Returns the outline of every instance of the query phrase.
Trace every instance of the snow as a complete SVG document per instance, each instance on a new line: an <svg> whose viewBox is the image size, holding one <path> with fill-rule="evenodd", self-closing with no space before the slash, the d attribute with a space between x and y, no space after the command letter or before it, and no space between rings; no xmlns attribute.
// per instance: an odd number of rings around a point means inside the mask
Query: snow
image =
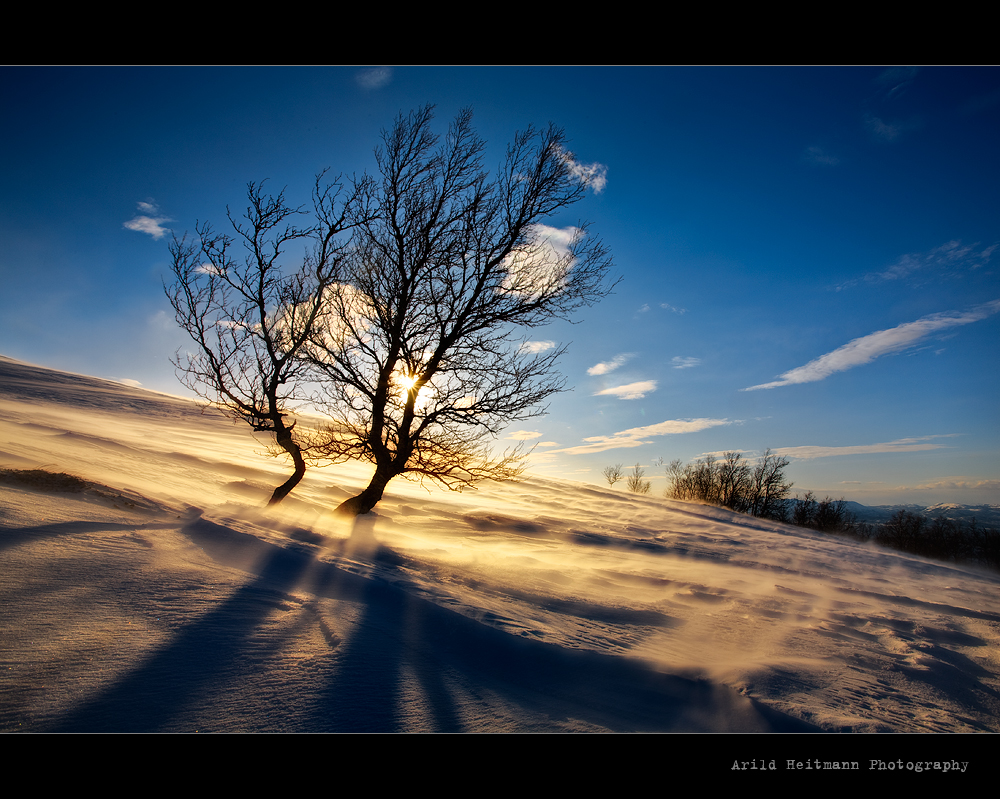
<svg viewBox="0 0 1000 799"><path fill-rule="evenodd" d="M571 481L535 477L457 494L395 480L374 512L349 525L330 510L365 483L371 470L359 463L315 469L275 511L261 508L288 466L265 455L267 442L194 402L103 380L51 371L0 358L0 467L67 472L90 482L83 493L58 493L0 482L0 731L296 731L373 731L966 732L1000 730L1000 575L971 566L941 563L702 505L645 497Z"/></svg>

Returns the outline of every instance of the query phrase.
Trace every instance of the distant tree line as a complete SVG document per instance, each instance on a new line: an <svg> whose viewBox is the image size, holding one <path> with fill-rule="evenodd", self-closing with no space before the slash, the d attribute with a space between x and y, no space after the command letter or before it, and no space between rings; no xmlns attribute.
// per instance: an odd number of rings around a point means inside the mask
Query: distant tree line
<svg viewBox="0 0 1000 799"><path fill-rule="evenodd" d="M794 499L790 518L793 523L823 531L840 534L862 541L870 541L879 545L922 556L947 561L964 561L980 563L1000 570L1000 529L979 526L974 519L967 521L950 519L940 516L931 517L903 509L897 510L888 521L877 523L858 521L855 515L847 511L844 500L833 501L828 498L818 503L809 491L803 499Z"/></svg>
<svg viewBox="0 0 1000 799"><path fill-rule="evenodd" d="M969 561L1000 569L1000 529L979 526L974 519L968 522L936 516L930 517L900 508L888 521L877 523L859 521L843 499L817 499L811 490L800 497L789 498L792 484L784 478L788 460L767 450L754 462L738 452L724 452L720 458L710 454L687 465L676 459L666 467L667 479L666 497L716 505L749 515L797 525L826 533L833 533L938 560ZM620 463L603 470L609 486L625 479L628 491L637 494L649 494L650 485L638 463L627 475Z"/></svg>
<svg viewBox="0 0 1000 799"><path fill-rule="evenodd" d="M703 502L725 507L754 516L786 521L788 512L786 500L793 484L786 480L784 472L789 463L787 459L776 455L769 449L754 463L738 452L724 452L720 459L710 454L688 465L676 459L666 467L667 485L664 495L669 498Z"/></svg>
<svg viewBox="0 0 1000 799"><path fill-rule="evenodd" d="M666 466L667 485L664 494L667 498L701 502L729 508L740 513L789 523L827 533L832 533L939 560L970 561L1000 569L1000 529L979 526L974 520L968 522L940 517L930 517L903 509L898 510L889 520L881 523L861 522L849 510L845 499L817 499L811 490L800 497L789 498L792 484L784 478L788 460L768 450L755 462L736 452L726 452L720 457L709 455L686 465L677 459ZM610 486L626 478L626 486L632 493L647 494L651 487L638 463L627 475L620 463L605 469L604 476Z"/></svg>
<svg viewBox="0 0 1000 799"><path fill-rule="evenodd" d="M668 498L696 501L728 507L738 512L786 521L788 513L786 500L792 484L785 480L784 473L789 461L766 450L762 457L753 463L738 452L725 452L720 460L711 454L686 466L678 459L666 466L667 487L664 495ZM628 491L638 494L649 494L652 482L645 479L645 470L637 463L627 475L622 463L604 468L603 475L611 488L624 478Z"/></svg>
<svg viewBox="0 0 1000 799"><path fill-rule="evenodd" d="M882 523L862 522L850 511L844 499L825 498L819 501L809 490L801 497L783 500L782 505L770 518L823 532L844 535L860 541L868 541L889 548L939 560L977 562L1000 570L1000 529L979 526L974 519L968 522L938 516L932 517L902 509L897 510L890 519Z"/></svg>

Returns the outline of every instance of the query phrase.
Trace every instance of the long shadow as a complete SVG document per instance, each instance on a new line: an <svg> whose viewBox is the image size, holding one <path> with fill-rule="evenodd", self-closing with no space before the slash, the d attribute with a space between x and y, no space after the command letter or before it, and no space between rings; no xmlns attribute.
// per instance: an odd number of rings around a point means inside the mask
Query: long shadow
<svg viewBox="0 0 1000 799"><path fill-rule="evenodd" d="M759 705L725 686L663 674L637 660L562 647L512 635L372 579L363 586L364 611L334 673L324 687L309 728L316 731L393 732L416 729L439 732L465 732L456 694L465 698L492 695L515 716L525 715L524 729L569 729L569 720L616 731L739 732L816 732L816 727ZM360 520L352 538L372 542L371 521ZM405 704L417 699L428 711L416 721L411 717L417 710ZM380 548L372 556L383 561L393 555ZM484 702L476 715L488 718L491 708ZM323 585L311 587L323 594Z"/></svg>
<svg viewBox="0 0 1000 799"><path fill-rule="evenodd" d="M143 665L51 725L51 732L153 732L168 729L177 717L188 712L194 703L211 703L212 688L228 680L238 679L242 659L252 635L281 601L284 591L293 589L310 560L301 553L270 546L267 556L258 564L259 574L210 611L179 631L166 646L155 654Z"/></svg>
<svg viewBox="0 0 1000 799"><path fill-rule="evenodd" d="M140 528L142 524L132 523L97 522L85 521L68 521L16 528L6 528L0 525L0 551L34 541L62 536L97 532L130 531Z"/></svg>
<svg viewBox="0 0 1000 799"><path fill-rule="evenodd" d="M242 677L252 645L250 639L286 592L293 591L359 603L360 612L347 642L338 642L316 672L315 693L304 700L278 692L275 703L296 701L302 710L276 718L256 718L239 729L331 732L465 731L460 701L479 719L488 718L498 704L515 730L523 716L526 729L566 729L578 724L617 731L741 732L801 732L817 728L765 708L723 686L660 673L632 659L564 648L511 635L439 606L376 578L365 578L316 560L303 548L282 548L199 518L186 525L183 531L213 558L257 575L223 602L186 627L142 666L46 728L52 731L132 732L174 729L200 705L209 705L202 715L227 725L225 715L212 712L217 695ZM362 519L346 547L361 546L353 555L389 570L402 558L374 542L371 519Z"/></svg>
<svg viewBox="0 0 1000 799"><path fill-rule="evenodd" d="M308 723L310 730L338 732L399 732L416 729L441 732L461 731L462 726L452 698L442 683L440 665L434 656L441 624L427 623L427 613L433 614L435 606L396 587L376 579L345 584L342 573L324 569L310 587L316 594L343 598L345 587L352 597L361 601L362 612L349 640L340 655L338 667L324 685L318 687L319 700ZM387 569L400 560L396 554L378 544L374 534L375 515L357 517L344 550L353 556L368 559ZM420 712L410 706L407 691L407 676L415 677L422 702L426 704L430 718L411 719ZM446 623L459 616L448 611L442 611Z"/></svg>
<svg viewBox="0 0 1000 799"><path fill-rule="evenodd" d="M818 729L763 707L723 686L659 673L637 661L593 652L568 650L551 644L519 638L403 593L375 588L366 598L366 615L355 631L341 667L322 690L324 698L316 707L323 714L311 720L311 728L345 731L394 732L421 727L406 726L405 709L400 706L405 673L413 676L430 713L428 732L465 732L456 704L458 691L466 697L492 695L516 716L523 712L526 728L558 729L570 720L615 731L739 732L804 732ZM478 716L488 715L490 708L484 703Z"/></svg>

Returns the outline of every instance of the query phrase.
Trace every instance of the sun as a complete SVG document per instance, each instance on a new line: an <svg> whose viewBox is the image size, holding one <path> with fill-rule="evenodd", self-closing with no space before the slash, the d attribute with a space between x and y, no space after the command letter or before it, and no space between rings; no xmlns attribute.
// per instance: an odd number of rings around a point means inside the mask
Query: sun
<svg viewBox="0 0 1000 799"><path fill-rule="evenodd" d="M400 375L396 381L397 385L401 388L401 391L404 396L411 390L417 381L417 377L414 375Z"/></svg>
<svg viewBox="0 0 1000 799"><path fill-rule="evenodd" d="M407 374L397 373L393 379L393 389L400 400L405 403L413 394L416 385L420 380L420 374ZM414 397L415 408L419 410L426 407L433 393L433 389L429 383L422 384Z"/></svg>

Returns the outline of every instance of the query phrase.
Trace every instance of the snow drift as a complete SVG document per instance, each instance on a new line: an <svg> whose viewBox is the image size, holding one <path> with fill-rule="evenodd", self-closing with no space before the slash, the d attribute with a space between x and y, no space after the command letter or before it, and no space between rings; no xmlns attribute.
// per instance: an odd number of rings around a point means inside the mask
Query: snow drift
<svg viewBox="0 0 1000 799"><path fill-rule="evenodd" d="M0 467L23 473L38 468L79 478L78 488L0 480L0 730L26 731L1000 731L1000 576L968 566L940 563L692 503L642 497L575 482L538 478L455 494L395 481L375 512L349 523L332 516L334 506L366 484L371 470L356 464L312 470L284 504L267 512L261 508L286 469L241 427L191 401L0 358Z"/></svg>

